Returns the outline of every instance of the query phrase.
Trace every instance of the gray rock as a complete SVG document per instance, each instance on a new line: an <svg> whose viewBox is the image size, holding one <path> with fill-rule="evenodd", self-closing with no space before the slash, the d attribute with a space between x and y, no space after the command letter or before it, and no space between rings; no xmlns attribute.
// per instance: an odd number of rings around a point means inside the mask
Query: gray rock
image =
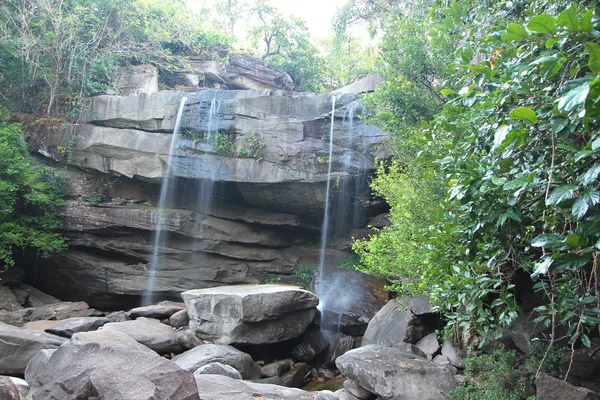
<svg viewBox="0 0 600 400"><path fill-rule="evenodd" d="M17 266L13 266L3 271L0 272L0 285L7 285L12 286L16 284L20 284L23 280L25 276L25 273L23 269Z"/></svg>
<svg viewBox="0 0 600 400"><path fill-rule="evenodd" d="M199 374L209 374L220 375L229 377L233 379L237 379L241 380L242 378L241 374L234 367L217 362L211 363L203 366L197 369L194 373L194 375Z"/></svg>
<svg viewBox="0 0 600 400"><path fill-rule="evenodd" d="M0 399L7 400L25 400L28 390L27 383L18 378L7 376L0 376ZM26 384L23 385L22 382Z"/></svg>
<svg viewBox="0 0 600 400"><path fill-rule="evenodd" d="M330 338L328 338L324 331L320 330L311 329L304 332L302 336L302 342L295 346L291 354L297 359L301 361L311 361L316 356L320 354L328 348Z"/></svg>
<svg viewBox="0 0 600 400"><path fill-rule="evenodd" d="M440 354L435 357L434 357L432 361L436 364L444 367L448 369L452 374L456 375L458 371L456 367L455 367L447 356Z"/></svg>
<svg viewBox="0 0 600 400"><path fill-rule="evenodd" d="M348 85L341 88L335 90L334 93L354 93L371 92L375 90L383 81L382 77L378 74L374 73L360 79Z"/></svg>
<svg viewBox="0 0 600 400"><path fill-rule="evenodd" d="M51 327L57 323L57 321L55 320L39 320L35 321L31 321L26 323L22 326L23 329L40 332L45 332L46 329Z"/></svg>
<svg viewBox="0 0 600 400"><path fill-rule="evenodd" d="M330 343L329 347L324 357L323 362L324 365L335 365L337 358L341 356L355 347L355 338L350 336L346 336L338 333L333 336Z"/></svg>
<svg viewBox="0 0 600 400"><path fill-rule="evenodd" d="M96 310L90 308L86 302L59 302L61 303L50 304L35 308L29 317L28 316L29 321L48 320L61 320L74 317L85 317L102 315L102 313Z"/></svg>
<svg viewBox="0 0 600 400"><path fill-rule="evenodd" d="M155 399L190 400L199 399L192 375L121 332L106 330L100 330L95 332L77 333L51 356L45 368L30 385L30 391L28 396L31 400L78 398L131 399L149 400Z"/></svg>
<svg viewBox="0 0 600 400"><path fill-rule="evenodd" d="M174 328L182 328L180 327L188 326L189 322L189 318L187 312L187 310L183 309L173 314L169 319L169 324Z"/></svg>
<svg viewBox="0 0 600 400"><path fill-rule="evenodd" d="M10 312L19 310L23 307L19 303L17 299L9 287L0 284L0 310L6 311Z"/></svg>
<svg viewBox="0 0 600 400"><path fill-rule="evenodd" d="M157 319L161 320L170 318L174 314L185 309L185 305L184 303L168 301L164 301L155 305L151 305L140 307L135 308L126 313L129 319L135 319L139 317L144 317Z"/></svg>
<svg viewBox="0 0 600 400"><path fill-rule="evenodd" d="M545 374L541 374L536 380L536 395L538 400L596 400L600 399L600 395L588 389L574 386L562 380L554 378Z"/></svg>
<svg viewBox="0 0 600 400"><path fill-rule="evenodd" d="M362 400L358 397L357 397L351 393L344 389L339 389L341 390L337 390L334 394L337 396L338 400Z"/></svg>
<svg viewBox="0 0 600 400"><path fill-rule="evenodd" d="M278 377L291 370L293 364L293 360L289 359L285 359L283 360L279 360L265 365L261 367L261 375L264 377L273 377L277 376Z"/></svg>
<svg viewBox="0 0 600 400"><path fill-rule="evenodd" d="M48 362L56 349L42 349L37 352L30 360L25 370L24 376L26 381L32 386L34 382L38 382L38 377L42 375L46 370Z"/></svg>
<svg viewBox="0 0 600 400"><path fill-rule="evenodd" d="M351 380L347 379L343 384L345 390L350 394L359 399L364 400L369 400L375 398L375 395L355 382Z"/></svg>
<svg viewBox="0 0 600 400"><path fill-rule="evenodd" d="M51 304L60 303L60 300L33 287L24 283L20 283L17 287L13 289L13 292L21 304L26 307L31 307L38 308L47 305Z"/></svg>
<svg viewBox="0 0 600 400"><path fill-rule="evenodd" d="M529 316L521 316L512 322L508 331L510 337L516 346L525 354L530 354L533 350L532 339L544 331L550 330L542 322L534 323L535 315L531 315Z"/></svg>
<svg viewBox="0 0 600 400"><path fill-rule="evenodd" d="M374 345L368 345L348 352L337 359L336 364L342 374L362 387L383 398L410 400L434 400L443 399L443 394L455 387L456 383L452 374L449 370L420 357L402 351L398 349Z"/></svg>
<svg viewBox="0 0 600 400"><path fill-rule="evenodd" d="M135 340L160 354L172 353L177 353L181 351L181 347L177 341L177 336L175 330L171 327L162 323L155 319L141 317L132 321L117 322L104 324L100 329L104 330L119 331L129 336Z"/></svg>
<svg viewBox="0 0 600 400"><path fill-rule="evenodd" d="M277 385L265 384L236 380L231 378L218 375L195 375L197 389L202 395L202 400L230 400L234 398L246 399L259 398L263 400L338 400L336 396L330 391L307 392L299 389L283 387Z"/></svg>
<svg viewBox="0 0 600 400"><path fill-rule="evenodd" d="M128 320L127 316L127 312L123 311L119 311L111 313L105 317L110 322L123 322Z"/></svg>
<svg viewBox="0 0 600 400"><path fill-rule="evenodd" d="M185 328L176 331L177 342L185 349L191 349L204 344L204 341L197 336L194 332L187 328Z"/></svg>
<svg viewBox="0 0 600 400"><path fill-rule="evenodd" d="M294 90L294 84L290 76L286 73L276 69L259 59L246 54L231 54L229 63L225 65L219 74L226 82L228 87L232 89L255 89Z"/></svg>
<svg viewBox="0 0 600 400"><path fill-rule="evenodd" d="M56 322L50 327L45 329L46 332L60 336L70 338L75 333L93 331L98 329L110 321L104 317L72 317L74 318L69 318Z"/></svg>
<svg viewBox="0 0 600 400"><path fill-rule="evenodd" d="M26 308L28 309L23 309L15 311L10 312L6 311L0 311L0 322L10 325L17 326L19 327L24 325L28 320L29 316L30 316L34 309L32 308Z"/></svg>
<svg viewBox="0 0 600 400"><path fill-rule="evenodd" d="M397 348L407 353L410 353L423 358L427 358L427 355L419 348L415 345L408 343L396 343L391 347Z"/></svg>
<svg viewBox="0 0 600 400"><path fill-rule="evenodd" d="M220 344L266 344L279 342L300 336L312 320L319 302L314 294L295 286L281 285L238 285L188 291L182 294L190 319L190 327L199 336Z"/></svg>
<svg viewBox="0 0 600 400"><path fill-rule="evenodd" d="M447 357L451 364L459 368L463 368L462 359L463 357L453 344L449 342L444 342L441 351L442 355Z"/></svg>
<svg viewBox="0 0 600 400"><path fill-rule="evenodd" d="M440 345L437 339L436 333L431 333L420 340L415 344L418 348L422 350L425 355L426 355L427 359L432 360L435 355L440 351Z"/></svg>
<svg viewBox="0 0 600 400"><path fill-rule="evenodd" d="M296 363L291 370L285 373L280 377L282 381L284 386L289 387L302 388L305 384L305 378L309 372L310 369L306 363Z"/></svg>
<svg viewBox="0 0 600 400"><path fill-rule="evenodd" d="M208 344L194 348L174 357L173 360L177 365L186 370L192 372L208 364L217 362L231 366L242 374L243 379L259 379L261 375L260 366L254 362L251 356L238 350L231 346L225 345Z"/></svg>
<svg viewBox="0 0 600 400"><path fill-rule="evenodd" d="M47 334L31 331L0 323L0 375L23 375L26 367L31 358L40 350L45 349L52 349L61 345L66 339Z"/></svg>
<svg viewBox="0 0 600 400"><path fill-rule="evenodd" d="M114 84L119 90L119 94L125 96L143 93L151 94L158 91L158 71L156 67L148 65L140 65L138 66L133 66L121 67L117 69L114 79Z"/></svg>
<svg viewBox="0 0 600 400"><path fill-rule="evenodd" d="M421 316L433 313L429 305L429 300L427 296L420 296L422 297L389 301L374 317L369 323L368 327L363 337L362 345L378 344L385 346L390 346L396 343L406 342L414 344L436 328L424 326L421 320Z"/></svg>

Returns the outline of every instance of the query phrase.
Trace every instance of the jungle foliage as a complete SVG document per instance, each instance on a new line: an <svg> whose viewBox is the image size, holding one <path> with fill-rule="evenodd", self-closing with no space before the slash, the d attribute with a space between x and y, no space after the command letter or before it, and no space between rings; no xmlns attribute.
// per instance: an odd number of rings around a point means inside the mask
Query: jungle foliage
<svg viewBox="0 0 600 400"><path fill-rule="evenodd" d="M437 1L424 18L408 13L386 20L381 57L386 83L367 99L372 121L395 133L399 156L390 168L382 167L372 187L390 202L392 225L367 241L357 242L363 270L390 278L395 289L409 294L427 291L449 321L449 330L457 334L468 332L489 337L510 324L522 311L518 294L533 288L546 300L536 306L537 320L549 326L565 325L571 342L590 346L589 334L597 331L600 318L598 255L600 248L600 222L598 182L600 171L600 136L597 128L600 112L600 17L590 2L577 2L533 0L520 2L500 1Z"/></svg>

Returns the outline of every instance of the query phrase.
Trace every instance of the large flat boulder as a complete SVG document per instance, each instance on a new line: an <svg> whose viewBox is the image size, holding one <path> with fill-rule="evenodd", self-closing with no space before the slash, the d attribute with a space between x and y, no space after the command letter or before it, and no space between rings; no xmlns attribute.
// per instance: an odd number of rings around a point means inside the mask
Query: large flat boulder
<svg viewBox="0 0 600 400"><path fill-rule="evenodd" d="M0 375L15 375L22 376L30 360L39 350L48 349L55 349L63 343L65 339L53 335L27 330L2 323L0 323Z"/></svg>
<svg viewBox="0 0 600 400"><path fill-rule="evenodd" d="M586 388L573 386L569 383L545 374L540 374L536 380L536 396L538 400L600 400L600 394Z"/></svg>
<svg viewBox="0 0 600 400"><path fill-rule="evenodd" d="M164 354L173 352L178 353L182 347L178 344L176 331L170 326L162 323L156 319L141 317L135 320L109 323L104 324L100 329L114 331L118 331L129 336L138 342L155 351L160 354Z"/></svg>
<svg viewBox="0 0 600 400"><path fill-rule="evenodd" d="M169 319L171 316L179 311L185 310L185 304L180 302L164 301L157 304L139 307L134 308L127 312L127 318L134 319L140 317L145 317L159 319Z"/></svg>
<svg viewBox="0 0 600 400"><path fill-rule="evenodd" d="M283 399L290 400L339 400L332 392L328 391L309 392L298 389L285 387L277 385L250 382L242 381L219 375L202 375L198 374L194 376L198 390L203 400L217 400L246 399L279 400Z"/></svg>
<svg viewBox="0 0 600 400"><path fill-rule="evenodd" d="M173 361L182 368L193 373L200 368L213 363L219 363L233 367L240 373L243 379L259 379L261 376L261 369L259 365L254 362L251 356L238 350L231 346L225 345L206 344L194 348L174 357Z"/></svg>
<svg viewBox="0 0 600 400"><path fill-rule="evenodd" d="M445 393L453 389L457 384L450 370L425 359L399 349L374 345L370 345L349 351L337 359L336 365L343 375L368 391L386 399L419 400L442 400Z"/></svg>
<svg viewBox="0 0 600 400"><path fill-rule="evenodd" d="M72 318L68 318L54 323L49 327L44 330L47 332L56 335L68 338L72 337L73 334L81 332L95 331L105 324L111 321L105 317L74 317Z"/></svg>
<svg viewBox="0 0 600 400"><path fill-rule="evenodd" d="M181 295L186 305L190 319L190 327L198 336L220 344L247 344L256 345L280 342L300 336L312 321L319 301L315 295L296 286L284 285L237 285L187 291Z"/></svg>
<svg viewBox="0 0 600 400"><path fill-rule="evenodd" d="M191 374L170 361L162 357L125 334L116 331L102 330L93 332L75 334L71 339L53 353L47 363L45 368L34 376L29 376L30 391L28 397L33 400L79 398L128 399L153 400L157 399L188 400L200 399Z"/></svg>

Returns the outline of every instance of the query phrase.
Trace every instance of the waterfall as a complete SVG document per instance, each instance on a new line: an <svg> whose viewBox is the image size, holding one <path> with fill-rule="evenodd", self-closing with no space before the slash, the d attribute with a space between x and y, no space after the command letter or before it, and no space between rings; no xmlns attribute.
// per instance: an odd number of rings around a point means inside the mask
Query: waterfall
<svg viewBox="0 0 600 400"><path fill-rule="evenodd" d="M321 293L320 287L322 287L321 283L324 278L325 262L327 246L328 245L330 201L331 181L333 146L333 140L335 117L335 111L336 97L332 95L331 122L329 140L329 148L328 171L325 198L325 204L323 222L321 232L321 240L320 257L318 279L319 283L316 289L317 295L321 300L321 304L319 306L323 309L325 305L323 293Z"/></svg>
<svg viewBox="0 0 600 400"><path fill-rule="evenodd" d="M154 284L156 271L162 260L161 248L164 248L165 234L163 227L165 217L164 214L168 198L172 189L173 167L172 169L173 158L177 145L178 133L181 125L181 121L187 97L182 97L177 114L170 145L166 171L165 171L161 188L158 206L157 218L155 226L153 255L149 265L147 288L143 295L142 302L143 305L150 304L154 301Z"/></svg>

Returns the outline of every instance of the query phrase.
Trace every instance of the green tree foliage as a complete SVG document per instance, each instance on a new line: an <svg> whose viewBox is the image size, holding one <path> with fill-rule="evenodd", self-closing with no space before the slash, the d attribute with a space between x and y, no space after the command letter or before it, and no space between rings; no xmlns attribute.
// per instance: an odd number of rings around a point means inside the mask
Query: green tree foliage
<svg viewBox="0 0 600 400"><path fill-rule="evenodd" d="M20 138L20 125L8 123L8 111L0 106L0 265L7 267L14 264L13 251L15 247L21 248L30 247L38 249L43 257L66 248L66 239L56 232L61 226L61 210L65 204L63 197L64 182L47 168L36 164L27 151L27 145Z"/></svg>
<svg viewBox="0 0 600 400"><path fill-rule="evenodd" d="M366 44L358 37L346 32L337 32L322 44L326 52L327 73L326 84L330 90L334 90L352 83L376 71L376 50L375 46Z"/></svg>
<svg viewBox="0 0 600 400"><path fill-rule="evenodd" d="M520 311L515 296L520 284L533 285L546 297L546 303L538 308L539 320L549 325L560 323L567 327L571 341L590 345L588 333L600 323L599 283L597 269L599 202L598 186L600 139L598 135L598 119L600 115L600 68L599 19L594 10L581 3L537 1L500 2L452 2L447 9L434 8L412 46L386 33L405 55L399 58L393 51L383 53L385 63L395 66L386 77L386 86L373 96L370 106L377 122L393 131L420 155L411 161L420 168L427 168L444 189L445 195L437 207L432 207L431 222L418 247L423 255L411 276L425 276L432 297L457 333L469 329L485 336L511 323ZM446 37L455 52L421 52L431 60L441 56L442 63L432 62L435 68L419 70L410 58L422 59L416 42L441 37ZM394 208L396 198L407 189L394 190L394 184L400 179L378 180L389 192L379 190L391 202L393 215L402 208ZM446 97L441 103L434 94L427 98L428 87L419 77L428 76L434 70L430 86ZM416 136L410 128L420 117L427 121L440 106L442 110L426 123ZM404 99L403 87L421 89L416 100ZM412 226L395 215L391 220L402 225L389 229L404 234L403 226ZM378 250L373 246L363 256L363 264L367 266ZM386 273L394 278L404 267L390 263ZM410 151L400 152L403 163L411 163ZM400 242L409 247L409 240L398 236ZM414 104L431 107L419 111ZM430 206L429 198L420 207Z"/></svg>

